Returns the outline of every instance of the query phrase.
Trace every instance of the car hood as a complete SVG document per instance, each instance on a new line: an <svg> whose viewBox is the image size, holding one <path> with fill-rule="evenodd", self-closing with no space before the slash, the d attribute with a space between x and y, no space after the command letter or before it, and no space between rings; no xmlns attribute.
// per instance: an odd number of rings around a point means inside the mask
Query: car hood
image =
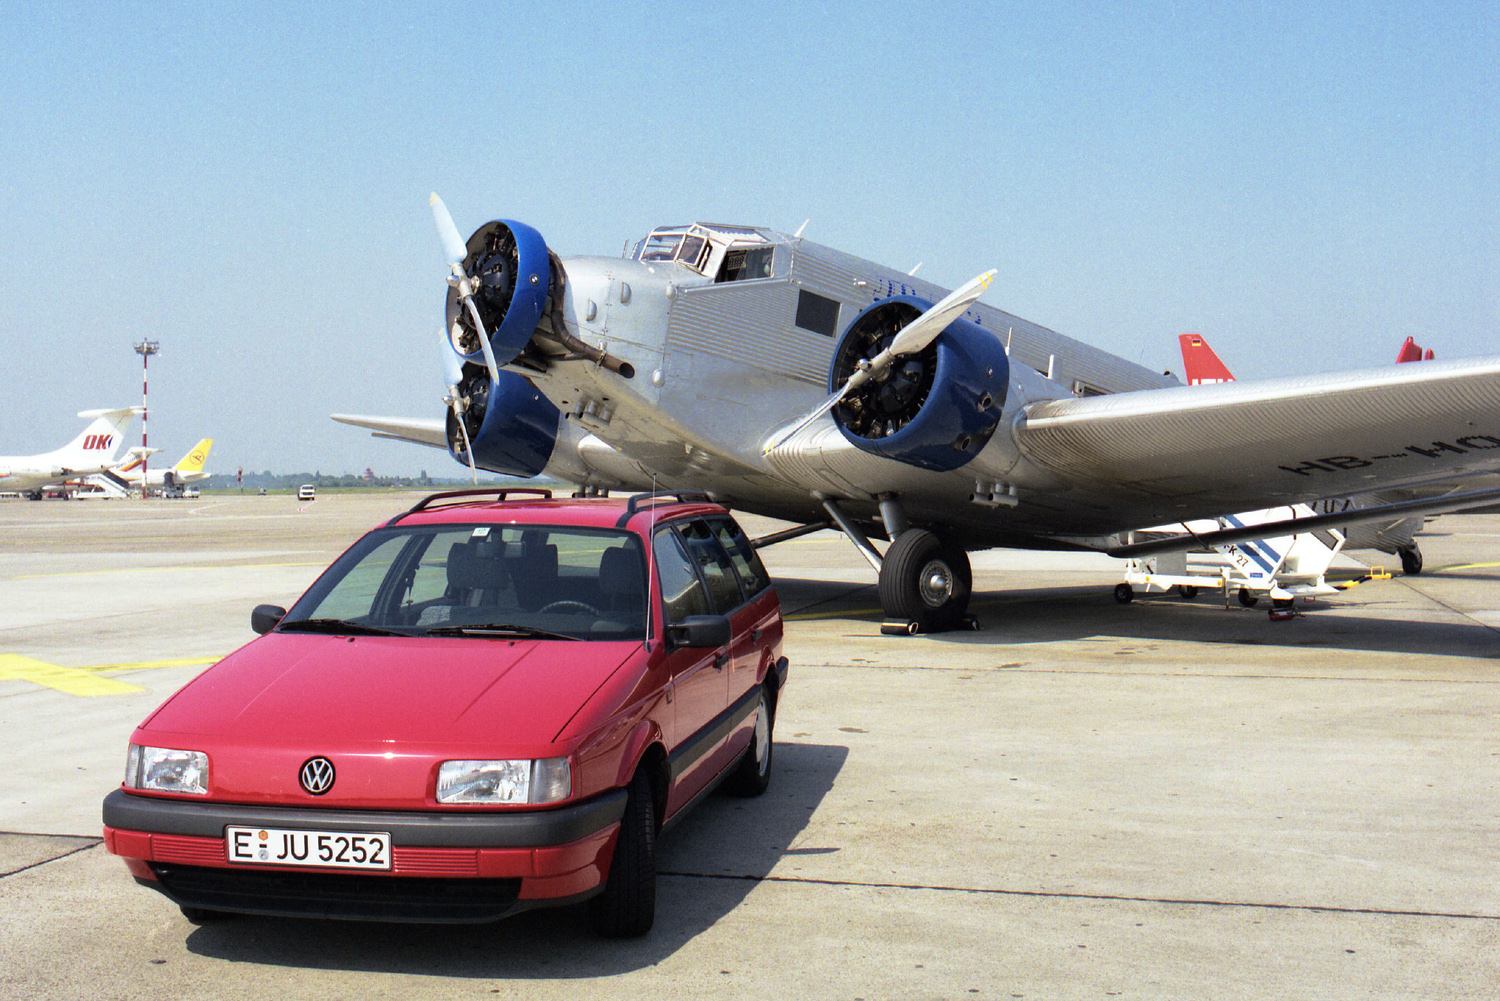
<svg viewBox="0 0 1500 1001"><path fill-rule="evenodd" d="M310 740L435 745L503 742L510 746L550 744L591 694L641 645L635 642L598 642L464 637L458 638L303 635L272 632L235 652L188 684L143 725L146 730L210 736L235 741L301 743Z"/></svg>

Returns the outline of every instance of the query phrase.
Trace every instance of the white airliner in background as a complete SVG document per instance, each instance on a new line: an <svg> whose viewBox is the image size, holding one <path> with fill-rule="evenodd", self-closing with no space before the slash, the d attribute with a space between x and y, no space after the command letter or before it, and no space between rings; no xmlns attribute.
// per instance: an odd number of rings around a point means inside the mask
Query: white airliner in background
<svg viewBox="0 0 1500 1001"><path fill-rule="evenodd" d="M0 492L20 492L32 499L40 499L45 486L73 477L103 472L114 464L116 454L126 435L133 416L141 411L140 406L107 410L88 410L79 413L79 417L92 420L83 432L67 445L53 451L34 455L0 456Z"/></svg>

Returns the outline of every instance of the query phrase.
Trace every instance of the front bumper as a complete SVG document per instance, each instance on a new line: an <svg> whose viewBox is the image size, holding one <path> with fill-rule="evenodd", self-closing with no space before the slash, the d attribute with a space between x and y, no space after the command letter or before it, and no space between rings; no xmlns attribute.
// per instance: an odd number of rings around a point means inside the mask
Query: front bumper
<svg viewBox="0 0 1500 1001"><path fill-rule="evenodd" d="M310 808L249 806L156 799L115 790L104 801L104 835L107 850L124 858L138 881L160 891L180 905L211 910L375 920L438 921L490 921L533 906L576 899L597 890L606 877L627 792L617 789L585 802L555 810L487 814L334 810ZM383 832L391 834L393 870L376 874L309 867L230 865L225 849L224 828L231 825L320 831Z"/></svg>

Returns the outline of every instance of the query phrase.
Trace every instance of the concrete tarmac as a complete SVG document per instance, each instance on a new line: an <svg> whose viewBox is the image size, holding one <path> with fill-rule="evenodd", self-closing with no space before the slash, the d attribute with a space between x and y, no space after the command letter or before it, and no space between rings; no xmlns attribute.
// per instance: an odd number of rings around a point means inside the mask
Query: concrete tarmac
<svg viewBox="0 0 1500 1001"><path fill-rule="evenodd" d="M152 708L216 658L252 638L248 613L256 602L288 604L349 542L420 495L326 495L314 502L231 494L192 501L0 502L0 997L11 998L613 998L1493 998L1500 990L1500 800L1500 590L1500 516L1444 516L1421 538L1427 573L1364 584L1290 622L1213 597L1115 604L1118 564L1103 557L1005 552L975 554L977 632L884 638L871 570L844 540L825 532L763 550L788 613L791 683L778 714L772 790L756 801L713 796L663 840L657 927L642 941L595 940L575 910L535 912L491 927L430 927L243 918L195 928L163 897L136 885L99 843L99 802L119 781L128 733ZM775 526L746 517L752 535Z"/></svg>

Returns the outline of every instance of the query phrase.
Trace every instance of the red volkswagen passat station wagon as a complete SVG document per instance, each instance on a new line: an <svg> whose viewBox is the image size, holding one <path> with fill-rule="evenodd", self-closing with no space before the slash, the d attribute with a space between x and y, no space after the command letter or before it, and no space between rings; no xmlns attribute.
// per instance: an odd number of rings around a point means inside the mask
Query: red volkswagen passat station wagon
<svg viewBox="0 0 1500 1001"><path fill-rule="evenodd" d="M553 499L547 491L510 489L435 494L362 537L288 610L262 604L251 618L259 637L201 674L154 712L132 735L123 785L104 800L104 839L138 881L167 895L195 922L232 912L396 921L475 922L588 898L594 927L609 937L644 934L654 921L656 836L722 781L737 794L758 795L769 784L775 707L788 671L778 598L751 543L725 509L696 494L646 494L624 499Z"/></svg>

